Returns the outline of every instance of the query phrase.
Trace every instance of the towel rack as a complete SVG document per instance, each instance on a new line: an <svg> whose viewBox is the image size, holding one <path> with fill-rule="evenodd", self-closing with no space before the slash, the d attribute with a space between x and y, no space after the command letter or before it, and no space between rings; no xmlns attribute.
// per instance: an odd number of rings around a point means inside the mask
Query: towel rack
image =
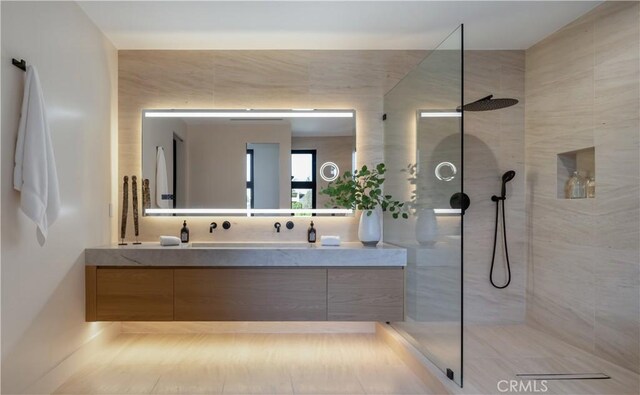
<svg viewBox="0 0 640 395"><path fill-rule="evenodd" d="M12 64L17 67L21 69L22 71L26 71L26 61L23 59L22 58L19 62L17 59L13 58L12 59Z"/></svg>

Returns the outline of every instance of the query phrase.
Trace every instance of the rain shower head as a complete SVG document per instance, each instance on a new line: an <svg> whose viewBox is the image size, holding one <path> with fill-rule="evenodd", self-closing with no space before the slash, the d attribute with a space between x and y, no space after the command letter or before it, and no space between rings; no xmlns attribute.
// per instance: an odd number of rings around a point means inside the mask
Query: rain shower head
<svg viewBox="0 0 640 395"><path fill-rule="evenodd" d="M498 98L494 99L492 94L481 99L463 106L464 111L488 111L500 109L512 106L520 102L516 99L508 98ZM456 111L461 111L459 106Z"/></svg>

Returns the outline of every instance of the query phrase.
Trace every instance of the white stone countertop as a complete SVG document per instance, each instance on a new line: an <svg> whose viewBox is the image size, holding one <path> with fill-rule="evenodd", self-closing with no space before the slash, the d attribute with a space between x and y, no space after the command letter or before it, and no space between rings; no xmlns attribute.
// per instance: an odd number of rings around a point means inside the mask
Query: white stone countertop
<svg viewBox="0 0 640 395"><path fill-rule="evenodd" d="M321 246L320 244L298 243L272 243L264 242L248 243L244 242L232 243L227 242L213 243L191 243L178 246L164 247L157 243L150 242L138 245L129 244L125 246L113 245L85 249L85 265L90 266L173 266L223 267L405 267L407 262L407 252L405 248L380 243L375 247L365 247L359 242L344 242L339 246Z"/></svg>

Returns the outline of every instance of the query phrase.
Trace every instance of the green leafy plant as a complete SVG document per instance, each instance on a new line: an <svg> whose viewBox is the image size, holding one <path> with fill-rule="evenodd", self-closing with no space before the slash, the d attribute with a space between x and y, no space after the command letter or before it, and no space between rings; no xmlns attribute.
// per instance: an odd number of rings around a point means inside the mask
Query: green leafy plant
<svg viewBox="0 0 640 395"><path fill-rule="evenodd" d="M407 203L406 207L410 212L416 212L422 208L426 207L428 205L419 197L427 195L426 180L419 178L418 169L417 164L413 164L409 163L407 167L400 172L407 173L408 177L407 179L412 187L410 199Z"/></svg>
<svg viewBox="0 0 640 395"><path fill-rule="evenodd" d="M382 185L385 179L384 176L387 170L384 163L380 163L373 169L369 169L365 164L360 170L356 170L352 173L347 171L336 180L328 184L327 188L323 189L320 193L329 196L331 199L329 206L355 209L365 211L370 215L372 211L379 207L384 211L388 211L392 213L393 218L397 218L401 216L406 219L408 215L404 207L405 203L393 199L392 195L386 194L385 196L382 191Z"/></svg>

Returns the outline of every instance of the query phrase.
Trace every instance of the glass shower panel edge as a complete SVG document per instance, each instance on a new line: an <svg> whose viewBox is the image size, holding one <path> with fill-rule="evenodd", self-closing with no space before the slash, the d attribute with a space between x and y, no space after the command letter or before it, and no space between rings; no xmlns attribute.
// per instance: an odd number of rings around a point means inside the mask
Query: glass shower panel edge
<svg viewBox="0 0 640 395"><path fill-rule="evenodd" d="M391 323L392 327L402 335L428 358L451 379L461 386L463 381L462 362L462 299L462 214L465 202L463 190L463 115L461 108L463 101L463 26L461 25L396 85L384 97L385 121L385 159L388 170L385 185L406 201L410 212L409 220L394 220L389 214L384 221L384 241L407 248L408 262L405 272L405 321Z"/></svg>

